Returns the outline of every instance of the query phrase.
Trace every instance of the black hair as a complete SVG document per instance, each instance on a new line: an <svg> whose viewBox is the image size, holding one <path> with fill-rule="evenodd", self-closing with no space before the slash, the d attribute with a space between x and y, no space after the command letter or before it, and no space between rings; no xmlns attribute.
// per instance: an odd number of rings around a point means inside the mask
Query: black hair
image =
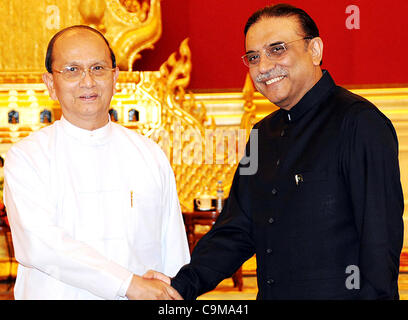
<svg viewBox="0 0 408 320"><path fill-rule="evenodd" d="M244 30L245 37L250 27L264 17L272 18L273 17L286 17L295 16L298 20L304 33L304 37L312 38L319 37L319 31L317 26L313 19L303 10L288 4L276 4L278 5L268 6L258 10L251 15L246 24Z"/></svg>
<svg viewBox="0 0 408 320"><path fill-rule="evenodd" d="M112 62L112 68L116 68L116 59L113 51L109 43L102 33L95 29L85 25L75 25L63 29L56 33L51 39L48 45L45 60L45 66L48 72L52 74L52 60L53 50L55 42L61 35L67 31L74 29L84 29L89 30L99 35L105 42L110 52L110 54Z"/></svg>

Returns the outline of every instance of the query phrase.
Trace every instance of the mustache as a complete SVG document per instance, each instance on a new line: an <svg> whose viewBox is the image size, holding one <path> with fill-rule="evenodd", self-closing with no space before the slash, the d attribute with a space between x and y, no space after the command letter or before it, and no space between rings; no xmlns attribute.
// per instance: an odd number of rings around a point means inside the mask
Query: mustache
<svg viewBox="0 0 408 320"><path fill-rule="evenodd" d="M284 76L288 75L288 72L284 69L280 67L276 67L276 68L270 70L265 73L262 73L258 75L255 79L256 82L263 82L269 79L275 78L277 77Z"/></svg>

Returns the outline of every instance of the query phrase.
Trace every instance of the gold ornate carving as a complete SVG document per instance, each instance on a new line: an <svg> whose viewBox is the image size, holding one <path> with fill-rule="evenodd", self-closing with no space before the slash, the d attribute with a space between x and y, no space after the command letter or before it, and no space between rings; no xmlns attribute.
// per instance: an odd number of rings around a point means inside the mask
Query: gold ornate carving
<svg viewBox="0 0 408 320"><path fill-rule="evenodd" d="M171 54L167 61L160 68L160 70L162 77L166 82L167 86L170 91L174 93L175 97L181 99L184 97L185 90L190 80L190 75L192 67L191 60L191 52L188 45L188 37L180 44L179 52L177 53L175 52Z"/></svg>
<svg viewBox="0 0 408 320"><path fill-rule="evenodd" d="M162 119L161 126L153 130L151 138L159 144L167 155L174 171L181 205L183 210L192 210L194 199L204 186L208 186L211 193L215 194L217 180L223 180L227 193L237 164L237 156L235 160L227 153L232 150L236 151L236 137L231 138L233 147L224 149L224 136L228 136L221 130L216 130L212 127L205 124L207 118L204 103L197 104L192 93L185 94L190 79L191 67L191 55L187 38L181 44L178 52L172 54L169 58L160 68L160 81L157 91L162 93L163 100Z"/></svg>
<svg viewBox="0 0 408 320"><path fill-rule="evenodd" d="M162 32L161 11L160 0L151 0L148 13L146 18L147 3L144 0L139 12L130 12L117 0L106 0L107 10L105 14L106 36L111 43L117 58L117 63L121 70L125 70L132 71L132 66L134 62L141 57L140 52L146 49L153 49L153 45L160 37ZM135 6L130 8L134 10Z"/></svg>
<svg viewBox="0 0 408 320"><path fill-rule="evenodd" d="M255 124L256 118L256 106L254 102L253 101L255 89L252 82L250 75L247 73L243 90L244 108L244 113L241 120L241 128L242 128L246 129L246 133L248 137L250 132L250 131L254 124Z"/></svg>
<svg viewBox="0 0 408 320"><path fill-rule="evenodd" d="M255 89L249 73L247 73L243 90L244 108L244 112L241 119L241 128L245 128L247 132L247 136L249 136L250 131L255 124L267 115L274 111L278 109L278 107L272 103L259 93Z"/></svg>
<svg viewBox="0 0 408 320"><path fill-rule="evenodd" d="M138 13L139 19L141 21L145 21L146 17L147 18L150 7L150 3L146 0L142 0L141 3L139 1L135 0L120 0L120 2L127 10L128 11L132 13Z"/></svg>
<svg viewBox="0 0 408 320"><path fill-rule="evenodd" d="M45 69L44 64L45 52L48 42L52 36L60 29L67 26L81 23L78 8L79 0L13 0L13 1L0 1L0 13L2 17L0 24L2 32L0 34L0 77L5 73L9 74L23 72L29 73L34 72L43 72Z"/></svg>
<svg viewBox="0 0 408 320"><path fill-rule="evenodd" d="M83 23L101 31L102 32L106 31L105 27L103 23L103 18L105 11L106 5L105 0L80 0L78 8L80 14L83 20Z"/></svg>
<svg viewBox="0 0 408 320"><path fill-rule="evenodd" d="M117 63L121 70L130 71L135 60L139 58L142 50L153 48L153 44L160 38L162 32L161 11L160 0L134 0L130 1L122 0L13 0L13 1L0 1L0 13L2 17L0 24L1 29L0 38L0 83L33 83L37 81L31 77L33 73L40 73L45 71L44 62L47 45L52 36L61 29L72 25L85 24L92 26L102 32L110 42L117 57Z"/></svg>

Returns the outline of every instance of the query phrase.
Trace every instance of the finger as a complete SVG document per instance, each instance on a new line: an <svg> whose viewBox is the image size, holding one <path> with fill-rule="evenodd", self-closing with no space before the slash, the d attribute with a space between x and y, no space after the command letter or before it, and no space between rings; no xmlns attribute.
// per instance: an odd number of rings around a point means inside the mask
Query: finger
<svg viewBox="0 0 408 320"><path fill-rule="evenodd" d="M164 282L168 285L172 284L171 283L171 279L167 276L159 272L156 272L155 275L156 279L160 280Z"/></svg>
<svg viewBox="0 0 408 320"><path fill-rule="evenodd" d="M168 293L170 297L174 300L183 300L183 297L179 294L177 290L172 287L168 287L167 290Z"/></svg>
<svg viewBox="0 0 408 320"><path fill-rule="evenodd" d="M142 277L146 279L155 279L155 274L154 276L155 271L153 270L148 270Z"/></svg>

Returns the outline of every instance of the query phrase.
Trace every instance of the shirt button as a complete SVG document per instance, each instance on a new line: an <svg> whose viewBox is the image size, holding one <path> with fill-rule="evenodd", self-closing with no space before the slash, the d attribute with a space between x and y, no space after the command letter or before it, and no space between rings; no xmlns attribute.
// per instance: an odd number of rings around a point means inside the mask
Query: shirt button
<svg viewBox="0 0 408 320"><path fill-rule="evenodd" d="M266 251L267 254L271 254L272 253L272 249L268 248Z"/></svg>
<svg viewBox="0 0 408 320"><path fill-rule="evenodd" d="M274 224L274 219L272 217L268 219L268 223L272 224L273 222Z"/></svg>
<svg viewBox="0 0 408 320"><path fill-rule="evenodd" d="M271 192L272 192L272 195L277 195L278 192L276 188L273 188Z"/></svg>
<svg viewBox="0 0 408 320"><path fill-rule="evenodd" d="M274 284L274 280L273 279L269 279L265 282L269 285L270 285Z"/></svg>

